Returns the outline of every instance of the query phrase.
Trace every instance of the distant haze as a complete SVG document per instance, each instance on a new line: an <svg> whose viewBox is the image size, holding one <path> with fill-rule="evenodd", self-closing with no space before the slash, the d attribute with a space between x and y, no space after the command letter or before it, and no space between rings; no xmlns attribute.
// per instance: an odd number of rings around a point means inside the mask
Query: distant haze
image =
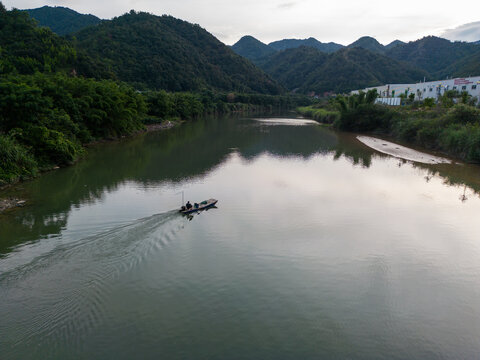
<svg viewBox="0 0 480 360"><path fill-rule="evenodd" d="M285 38L307 38L311 36L323 42L332 41L343 44L348 44L365 35L374 37L385 45L395 39L406 41L415 40L427 35L442 35L448 29L453 29L463 24L473 23L479 20L480 8L480 0L465 0L460 4L439 0L406 0L398 4L381 0L372 0L367 3L362 1L277 0L244 0L240 1L226 0L111 0L107 1L85 0L2 0L7 8L16 7L20 9L35 8L46 5L53 6L64 6L85 14L89 13L106 19L121 15L129 10L146 11L157 15L168 14L200 25L227 44L232 44L244 35L251 35L266 43ZM459 31L454 34L461 40L480 40L468 32Z"/></svg>

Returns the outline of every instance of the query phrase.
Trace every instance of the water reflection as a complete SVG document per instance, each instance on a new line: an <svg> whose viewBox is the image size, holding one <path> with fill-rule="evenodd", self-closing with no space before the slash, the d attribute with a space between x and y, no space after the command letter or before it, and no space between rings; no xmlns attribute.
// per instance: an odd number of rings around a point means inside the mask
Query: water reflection
<svg viewBox="0 0 480 360"><path fill-rule="evenodd" d="M145 189L157 187L163 183L175 184L194 179L200 180L225 161L231 153L236 153L245 161L249 162L266 153L281 158L291 158L308 159L315 155L332 156L336 160L345 159L355 166L369 168L375 158L386 159L388 155L378 153L358 141L353 134L341 134L320 126L304 123L300 126L291 126L291 120L279 119L259 120L229 117L202 119L168 131L152 133L117 143L105 144L90 149L88 158L71 167L47 174L34 181L20 185L16 190L18 197L28 198L28 206L0 217L0 256L20 244L58 235L66 228L70 212L85 205L102 202L106 195L116 191L121 186L129 182L134 182ZM474 195L480 192L480 177L477 165L429 165L407 162L422 171L427 183L434 177L441 178L447 186L465 186L460 201L466 202L469 188ZM403 160L399 160L398 167L408 164Z"/></svg>

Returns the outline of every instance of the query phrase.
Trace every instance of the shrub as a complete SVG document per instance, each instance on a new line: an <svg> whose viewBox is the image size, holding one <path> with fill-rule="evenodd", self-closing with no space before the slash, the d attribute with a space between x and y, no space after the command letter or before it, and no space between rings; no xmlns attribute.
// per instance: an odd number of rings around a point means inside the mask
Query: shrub
<svg viewBox="0 0 480 360"><path fill-rule="evenodd" d="M322 123L332 124L340 118L340 112L336 111L332 111L321 108L307 107L301 107L296 110L304 116L311 118Z"/></svg>
<svg viewBox="0 0 480 360"><path fill-rule="evenodd" d="M0 135L0 185L15 182L15 181L33 177L37 175L38 171L38 167L36 162L32 155L12 138L4 135Z"/></svg>
<svg viewBox="0 0 480 360"><path fill-rule="evenodd" d="M67 165L72 163L78 159L83 152L83 151L80 145L70 140L62 133L58 131L49 129L43 126L31 126L24 130L22 135L23 141L31 146L37 158L44 165Z"/></svg>
<svg viewBox="0 0 480 360"><path fill-rule="evenodd" d="M463 124L472 123L480 124L480 110L474 107L463 104L458 104L453 107L447 114L447 122L454 123Z"/></svg>

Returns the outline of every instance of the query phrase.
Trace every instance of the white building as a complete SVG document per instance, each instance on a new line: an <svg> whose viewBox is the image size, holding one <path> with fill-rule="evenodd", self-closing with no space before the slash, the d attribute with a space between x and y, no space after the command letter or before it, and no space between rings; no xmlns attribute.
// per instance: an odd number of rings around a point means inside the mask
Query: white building
<svg viewBox="0 0 480 360"><path fill-rule="evenodd" d="M390 84L363 89L362 91L366 92L372 89L377 89L380 98L396 98L403 94L408 96L413 93L415 96L415 100L423 100L427 98L434 98L436 100L448 90L456 90L461 93L465 91L472 96L480 100L480 76L474 77L449 79L429 82L422 82L414 84ZM360 92L357 90L352 92L352 94Z"/></svg>

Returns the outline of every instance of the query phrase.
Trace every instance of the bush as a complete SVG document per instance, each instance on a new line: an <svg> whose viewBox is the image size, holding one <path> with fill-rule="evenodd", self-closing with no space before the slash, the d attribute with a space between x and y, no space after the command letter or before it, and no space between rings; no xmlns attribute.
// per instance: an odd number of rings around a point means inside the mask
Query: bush
<svg viewBox="0 0 480 360"><path fill-rule="evenodd" d="M340 130L353 131L373 131L375 130L388 131L391 125L391 121L394 115L394 112L388 108L384 106L368 104L361 104L354 108L348 107L347 109L341 112L341 117L335 121L334 126Z"/></svg>
<svg viewBox="0 0 480 360"><path fill-rule="evenodd" d="M424 98L423 105L424 107L428 107L430 108L434 106L435 104L435 99L431 98L426 98L425 100Z"/></svg>
<svg viewBox="0 0 480 360"><path fill-rule="evenodd" d="M470 123L475 124L480 124L480 110L474 107L463 104L458 104L453 107L448 113L446 119L448 122L452 123L465 124Z"/></svg>
<svg viewBox="0 0 480 360"><path fill-rule="evenodd" d="M0 135L0 185L11 183L36 176L38 172L38 167L36 162L32 155L28 151L9 136Z"/></svg>
<svg viewBox="0 0 480 360"><path fill-rule="evenodd" d="M340 118L340 112L336 111L330 111L322 108L306 107L297 108L297 111L304 116L311 118L322 123L332 124Z"/></svg>
<svg viewBox="0 0 480 360"><path fill-rule="evenodd" d="M23 141L31 146L37 158L44 166L55 165L67 165L73 163L84 153L80 145L69 140L63 133L49 129L43 126L32 126L26 129L25 129L22 135Z"/></svg>

